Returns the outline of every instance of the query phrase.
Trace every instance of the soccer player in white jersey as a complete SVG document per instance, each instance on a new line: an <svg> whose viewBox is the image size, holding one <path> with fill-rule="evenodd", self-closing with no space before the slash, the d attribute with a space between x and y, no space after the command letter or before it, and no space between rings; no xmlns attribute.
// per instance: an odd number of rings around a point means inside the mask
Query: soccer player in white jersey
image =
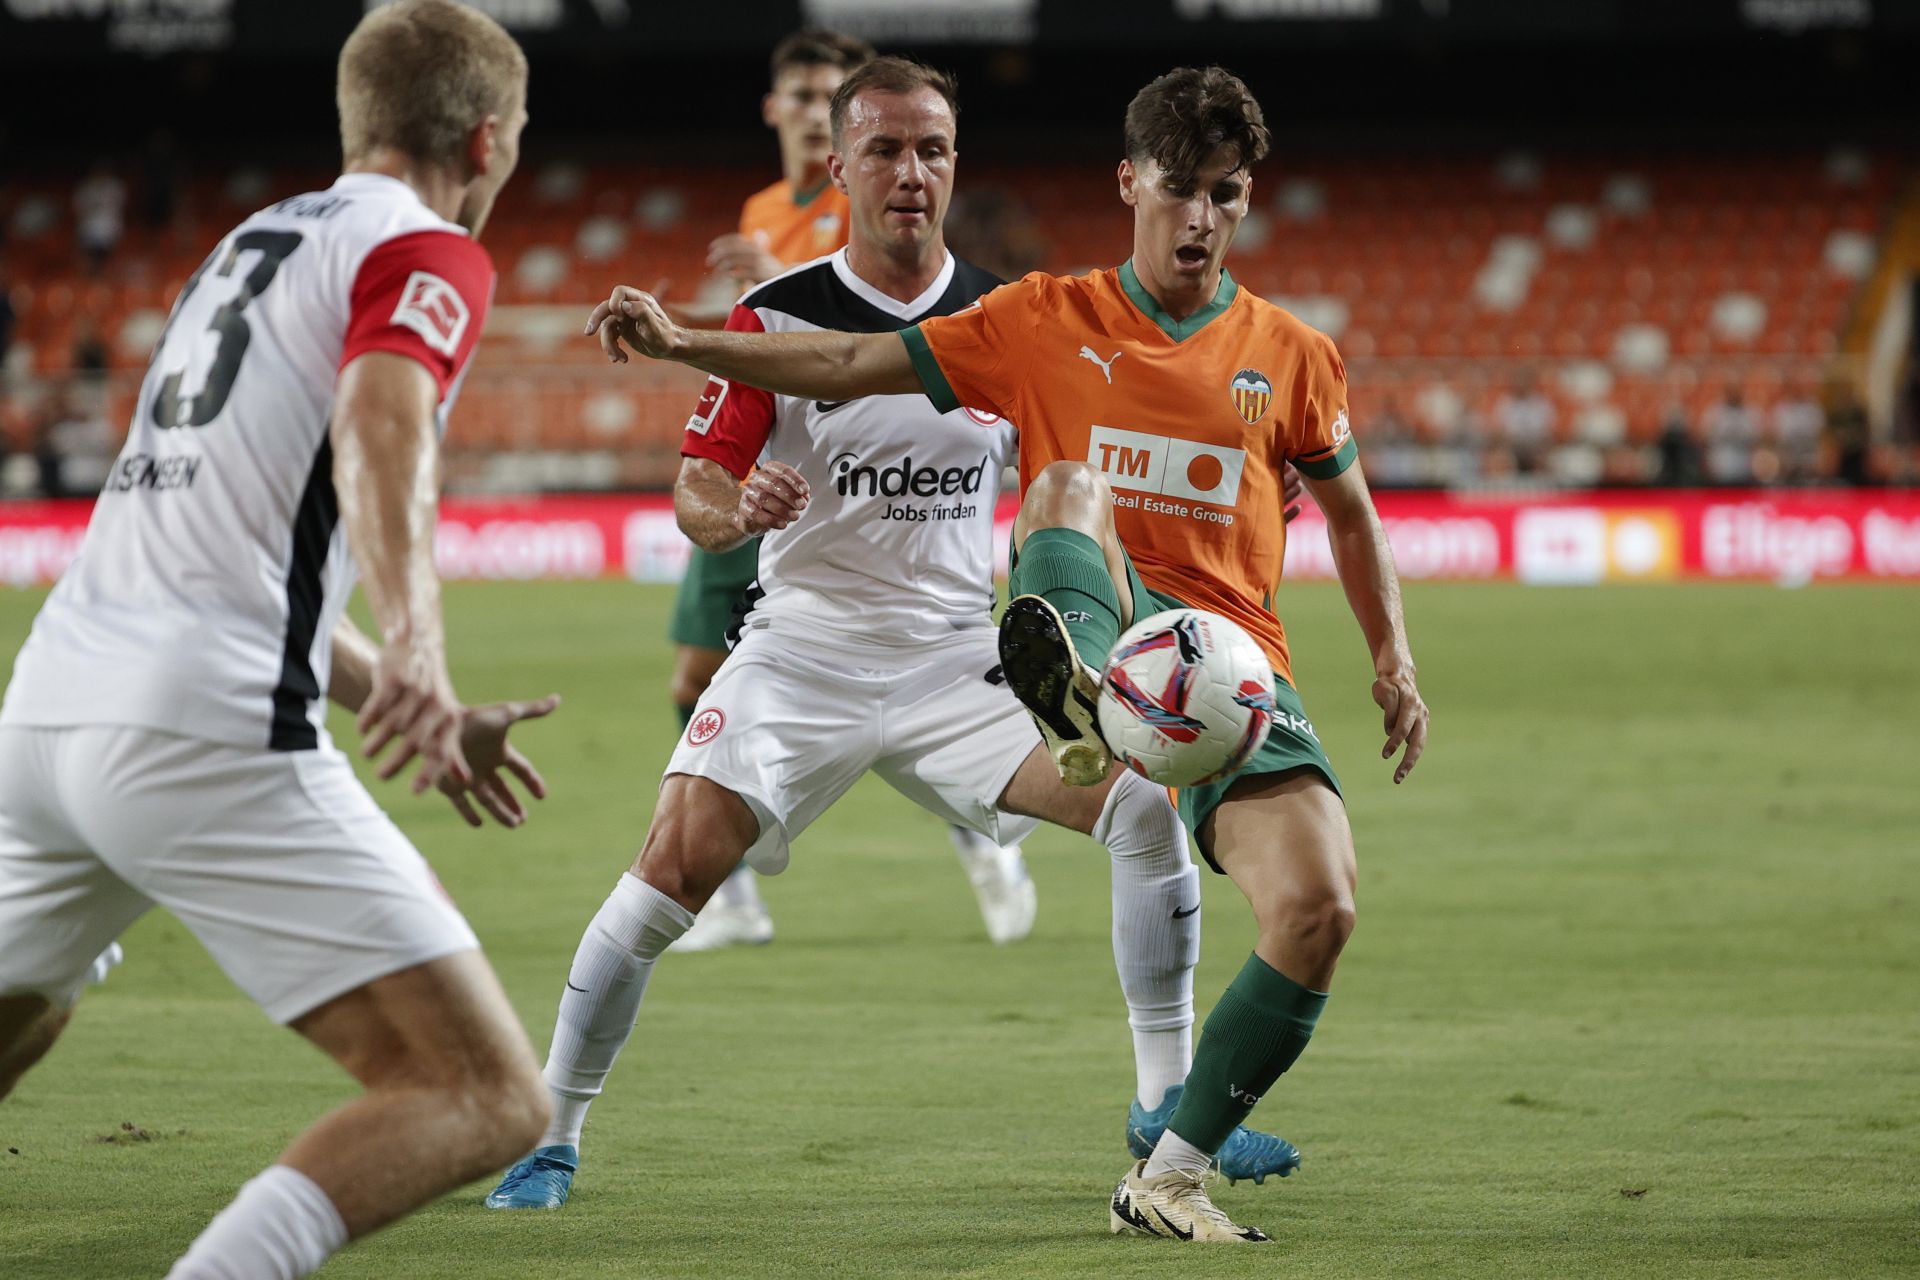
<svg viewBox="0 0 1920 1280"><path fill-rule="evenodd" d="M369 13L343 47L337 77L345 172L333 186L262 209L223 239L183 290L144 379L126 445L105 485L78 559L51 594L14 666L0 729L0 1094L54 1044L95 956L155 904L186 923L238 987L353 1073L366 1091L304 1132L221 1212L169 1273L176 1280L274 1280L311 1274L342 1246L521 1154L546 1126L549 1105L531 1048L471 931L424 861L373 801L327 736L323 695L357 712L366 752L389 779L417 760L413 791L437 785L475 826L477 804L511 827L526 816L502 769L540 796L539 775L507 742L507 727L553 703L463 707L448 676L433 553L439 431L486 315L494 272L474 238L515 163L525 119L526 59L494 21L449 0L405 0ZM342 615L358 571L381 636L371 640Z"/></svg>
<svg viewBox="0 0 1920 1280"><path fill-rule="evenodd" d="M1122 769L1086 790L1064 786L1030 720L1000 680L992 608L993 512L999 477L1015 446L1013 425L963 408L944 414L918 395L819 403L712 380L688 426L675 502L682 529L699 544L720 551L761 534L759 589L731 655L706 691L668 767L643 849L590 924L571 963L545 1073L556 1111L539 1147L509 1171L487 1203L498 1209L559 1207L573 1183L585 1117L631 1031L654 964L742 859L766 875L784 870L793 840L869 770L930 812L1007 844L1044 819L1094 836L1111 850L1114 952L1135 1041L1136 1092L1127 1127L1130 1147L1156 1142L1191 1063L1192 971L1198 957L1200 896L1184 830L1164 790ZM901 330L927 316L959 312L1000 282L946 252L942 230L955 162L954 90L947 76L901 58L880 58L851 73L833 98L833 181L852 201L849 248L776 277L744 297L727 322L734 331ZM1232 1177L1290 1173L1300 1158L1289 1143L1241 1127L1222 1150L1220 1167Z"/></svg>

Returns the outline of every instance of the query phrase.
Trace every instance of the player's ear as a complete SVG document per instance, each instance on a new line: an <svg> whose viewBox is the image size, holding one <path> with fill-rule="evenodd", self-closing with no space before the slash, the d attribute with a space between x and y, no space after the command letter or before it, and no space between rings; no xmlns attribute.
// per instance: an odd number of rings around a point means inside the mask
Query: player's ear
<svg viewBox="0 0 1920 1280"><path fill-rule="evenodd" d="M475 177L490 173L497 155L496 134L500 125L500 116L490 113L475 126L469 137L468 159Z"/></svg>
<svg viewBox="0 0 1920 1280"><path fill-rule="evenodd" d="M763 123L770 128L777 128L778 122L776 107L776 95L772 92L768 92L762 99L762 113Z"/></svg>
<svg viewBox="0 0 1920 1280"><path fill-rule="evenodd" d="M1137 195L1136 186L1138 179L1137 172L1129 159L1123 158L1119 164L1117 174L1120 196L1124 204L1132 207L1137 205Z"/></svg>
<svg viewBox="0 0 1920 1280"><path fill-rule="evenodd" d="M834 188L843 195L850 195L844 173L845 168L843 159L837 151L830 151L827 158L827 163L829 179Z"/></svg>

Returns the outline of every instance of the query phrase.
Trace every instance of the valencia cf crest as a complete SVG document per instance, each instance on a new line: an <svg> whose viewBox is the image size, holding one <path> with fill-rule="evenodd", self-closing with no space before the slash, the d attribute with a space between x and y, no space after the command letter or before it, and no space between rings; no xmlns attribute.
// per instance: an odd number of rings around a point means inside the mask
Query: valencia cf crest
<svg viewBox="0 0 1920 1280"><path fill-rule="evenodd" d="M1237 412L1250 425L1257 424L1265 414L1272 400L1272 383L1262 372L1252 369L1242 369L1234 375L1231 385L1232 396Z"/></svg>

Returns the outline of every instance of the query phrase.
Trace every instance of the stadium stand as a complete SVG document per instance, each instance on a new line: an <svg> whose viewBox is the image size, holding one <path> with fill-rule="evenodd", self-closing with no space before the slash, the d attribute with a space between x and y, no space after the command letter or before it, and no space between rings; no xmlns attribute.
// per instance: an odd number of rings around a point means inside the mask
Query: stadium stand
<svg viewBox="0 0 1920 1280"><path fill-rule="evenodd" d="M1900 171L1888 154L1807 150L1743 154L1470 154L1295 158L1268 165L1230 265L1240 281L1334 335L1350 366L1356 421L1369 436L1376 480L1397 484L1630 483L1673 478L1674 458L1696 454L1705 480L1797 480L1837 472L1821 418L1851 409L1857 358L1840 350L1902 208ZM669 297L694 295L708 239L727 228L764 175L747 167L552 162L523 176L505 196L486 237L501 274L494 320L455 420L449 474L462 487L489 489L669 484L677 464L677 434L699 378L650 365L610 373L576 331L582 309L613 283L670 280ZM0 280L17 315L1 417L15 452L32 449L30 424L73 373L76 345L92 334L105 344L107 419L124 422L135 380L175 295L216 231L272 196L326 185L327 170L243 170L182 180L165 225L131 221L97 267L76 233L75 194L83 174L11 181L0 193ZM960 188L1026 209L1039 236L1016 257L1059 271L1115 263L1128 252L1129 225L1104 168L970 163ZM995 245L962 246L987 258Z"/></svg>

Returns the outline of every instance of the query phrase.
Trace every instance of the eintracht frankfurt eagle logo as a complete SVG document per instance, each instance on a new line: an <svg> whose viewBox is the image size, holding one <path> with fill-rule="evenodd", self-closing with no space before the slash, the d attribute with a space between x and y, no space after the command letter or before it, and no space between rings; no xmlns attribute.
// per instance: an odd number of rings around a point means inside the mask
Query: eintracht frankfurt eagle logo
<svg viewBox="0 0 1920 1280"><path fill-rule="evenodd" d="M1237 411L1249 425L1257 424L1265 414L1272 400L1272 386L1270 381L1262 372L1252 369L1242 369L1235 374L1231 384L1232 397Z"/></svg>
<svg viewBox="0 0 1920 1280"><path fill-rule="evenodd" d="M690 723L686 739L691 746L702 746L719 735L725 724L725 717L723 712L715 708L710 708L700 712Z"/></svg>

